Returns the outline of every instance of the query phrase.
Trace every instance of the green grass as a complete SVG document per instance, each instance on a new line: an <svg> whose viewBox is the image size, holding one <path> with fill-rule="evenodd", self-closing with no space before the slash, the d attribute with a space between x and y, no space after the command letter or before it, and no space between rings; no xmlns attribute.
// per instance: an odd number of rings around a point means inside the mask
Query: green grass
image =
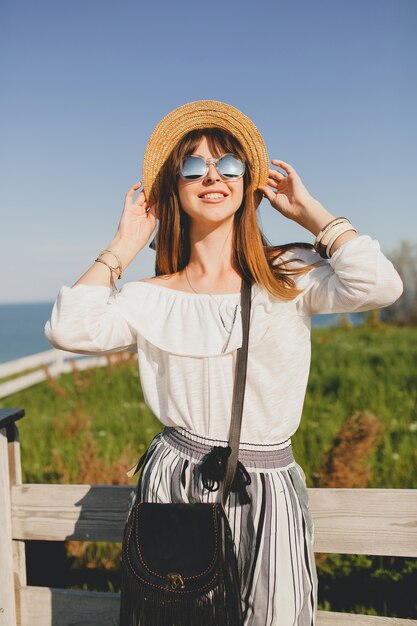
<svg viewBox="0 0 417 626"><path fill-rule="evenodd" d="M18 424L20 434L23 477L24 482L60 483L56 470L53 453L58 451L71 475L75 478L79 469L77 456L87 429L91 432L104 460L110 465L118 459L128 443L132 445L132 465L137 455L150 443L152 437L163 428L160 423L145 405L138 380L137 364L131 362L127 364L119 364L112 372L108 367L79 372L79 379L91 382L83 388L77 384L73 373L59 375L57 382L67 395L58 395L46 381L1 400L0 407L24 407L26 415Z"/></svg>
<svg viewBox="0 0 417 626"><path fill-rule="evenodd" d="M383 331L355 327L348 330L337 328L312 330L312 365L300 427L293 437L294 453L298 461L305 469L309 486L316 486L315 474L325 452L330 445L334 436L344 421L357 410L368 410L376 416L384 428L384 435L374 457L372 480L368 486L375 488L417 488L417 328L402 328L388 327Z"/></svg>
<svg viewBox="0 0 417 626"><path fill-rule="evenodd" d="M348 330L338 328L312 329L312 361L303 414L299 428L292 438L295 457L306 471L308 486L316 486L314 478L323 456L343 422L356 410L368 410L377 416L385 430L383 439L375 455L371 487L398 488L417 488L417 328L392 328L382 331L354 327ZM25 408L26 416L18 423L21 436L23 474L25 482L56 482L52 451L56 450L62 455L72 473L76 473L77 451L84 436L84 431L66 436L66 424L72 424L71 412L78 412L85 421L104 458L110 463L115 461L129 442L139 453L163 427L145 404L138 379L137 362L118 365L112 372L107 367L78 373L81 380L89 379L91 383L83 388L76 381L72 373L61 375L57 382L67 392L64 397L59 396L44 382L0 400L0 406Z"/></svg>

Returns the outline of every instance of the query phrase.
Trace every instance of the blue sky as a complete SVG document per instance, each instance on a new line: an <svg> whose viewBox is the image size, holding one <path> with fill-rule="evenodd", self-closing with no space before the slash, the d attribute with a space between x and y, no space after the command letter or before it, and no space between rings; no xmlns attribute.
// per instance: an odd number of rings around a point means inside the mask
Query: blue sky
<svg viewBox="0 0 417 626"><path fill-rule="evenodd" d="M142 159L147 142L157 122L174 108L192 100L215 99L234 105L248 115L262 132L270 157L292 163L308 189L332 214L348 216L359 232L377 238L387 254L404 239L416 241L416 113L417 3L413 0L294 0L290 2L152 2L77 0L71 2L4 0L0 7L1 151L0 211L2 231L0 261L2 284L0 302L54 301L61 285L72 285L91 265L116 232L128 187L141 178ZM259 221L272 244L314 240L313 234L276 212L265 198L259 210ZM154 275L154 252L145 247L130 266L118 284Z"/></svg>

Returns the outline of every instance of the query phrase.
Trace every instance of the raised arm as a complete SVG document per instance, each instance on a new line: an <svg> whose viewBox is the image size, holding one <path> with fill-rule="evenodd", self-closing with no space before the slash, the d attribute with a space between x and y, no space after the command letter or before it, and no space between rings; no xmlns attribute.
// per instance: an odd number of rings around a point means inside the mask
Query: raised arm
<svg viewBox="0 0 417 626"><path fill-rule="evenodd" d="M121 260L123 272L147 243L156 225L155 206L148 207L144 191L140 192L134 201L134 195L141 185L140 181L130 188L126 194L124 206L116 235L105 248L115 252ZM74 283L73 287L80 284L89 285L98 285L111 287L111 271L105 264L95 261L91 267ZM117 265L114 255L106 252L100 257L112 267Z"/></svg>
<svg viewBox="0 0 417 626"><path fill-rule="evenodd" d="M290 267L297 267L318 262L316 266L307 273L296 276L297 288L304 290L295 299L299 315L306 315L349 312L361 312L388 306L397 300L403 292L402 280L392 263L383 253L377 240L365 234L361 234L339 246L329 259L322 259L315 250L297 247L285 252L281 257L286 260L291 259ZM294 259L302 259L301 263Z"/></svg>
<svg viewBox="0 0 417 626"><path fill-rule="evenodd" d="M81 354L90 354L110 352L124 349L136 344L136 333L124 317L127 295L122 292L111 294L111 276L116 279L119 273L109 268L118 266L117 257L120 257L123 272L147 243L156 226L155 205L149 208L143 191L139 193L135 202L133 198L141 183L131 186L126 195L124 207L116 235L106 247L118 256L106 252L100 257L105 263L97 261L76 281L72 287L62 286L55 301L51 315L44 328L45 336L54 347Z"/></svg>
<svg viewBox="0 0 417 626"><path fill-rule="evenodd" d="M391 262L382 252L378 241L367 235L362 235L350 230L339 235L331 246L329 259L323 259L315 249L298 248L282 256L293 259L300 258L307 264L317 263L317 267L297 277L297 287L304 290L296 299L298 311L304 316L323 313L356 312L385 307L396 301L403 292L403 283L401 278ZM269 187L260 187L275 209L307 229L316 237L324 226L334 220L335 216L322 206L320 202L311 196L293 167L284 161L275 160L271 161L286 171L287 176L270 168Z"/></svg>

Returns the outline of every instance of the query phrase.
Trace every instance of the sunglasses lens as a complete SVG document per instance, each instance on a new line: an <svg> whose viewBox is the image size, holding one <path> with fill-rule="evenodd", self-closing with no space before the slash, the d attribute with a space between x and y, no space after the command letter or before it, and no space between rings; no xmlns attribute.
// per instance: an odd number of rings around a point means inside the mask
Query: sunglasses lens
<svg viewBox="0 0 417 626"><path fill-rule="evenodd" d="M226 155L220 159L217 164L217 168L220 173L224 178L231 179L238 178L244 174L245 170L245 164L241 160L236 157L232 155Z"/></svg>
<svg viewBox="0 0 417 626"><path fill-rule="evenodd" d="M183 161L181 171L182 176L189 180L193 180L198 179L205 175L206 169L206 165L204 161L200 157L194 156L187 156Z"/></svg>
<svg viewBox="0 0 417 626"><path fill-rule="evenodd" d="M245 164L239 159L233 155L229 154L225 154L217 163L217 169L223 178L231 180L241 177L245 171ZM181 173L182 177L188 180L197 180L205 176L207 170L205 161L201 157L189 155L184 158L181 169Z"/></svg>

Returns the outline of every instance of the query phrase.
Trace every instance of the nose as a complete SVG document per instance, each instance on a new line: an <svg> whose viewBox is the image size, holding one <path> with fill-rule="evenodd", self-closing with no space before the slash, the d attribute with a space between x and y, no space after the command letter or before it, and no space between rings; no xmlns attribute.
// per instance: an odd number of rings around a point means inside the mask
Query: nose
<svg viewBox="0 0 417 626"><path fill-rule="evenodd" d="M220 180L220 177L218 173L214 163L212 163L212 162L208 164L209 168L207 173L205 179L206 182L210 182L213 180Z"/></svg>

